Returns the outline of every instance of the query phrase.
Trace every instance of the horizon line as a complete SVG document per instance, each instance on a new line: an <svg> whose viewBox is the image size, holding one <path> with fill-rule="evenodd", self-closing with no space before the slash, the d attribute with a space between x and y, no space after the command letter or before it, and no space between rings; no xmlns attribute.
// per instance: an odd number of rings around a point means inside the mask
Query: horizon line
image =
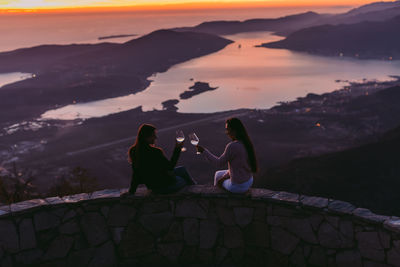
<svg viewBox="0 0 400 267"><path fill-rule="evenodd" d="M250 1L245 3L241 2L218 3L202 2L178 3L154 4L122 5L120 6L98 6L54 7L21 8L0 8L0 13L3 14L30 13L60 13L83 12L111 12L148 11L188 10L216 9L226 9L249 8L261 8L298 7L327 7L348 8L356 6L360 3L355 2L346 4L323 3L313 4L310 2L300 4L291 2L292 3L268 3L257 1Z"/></svg>

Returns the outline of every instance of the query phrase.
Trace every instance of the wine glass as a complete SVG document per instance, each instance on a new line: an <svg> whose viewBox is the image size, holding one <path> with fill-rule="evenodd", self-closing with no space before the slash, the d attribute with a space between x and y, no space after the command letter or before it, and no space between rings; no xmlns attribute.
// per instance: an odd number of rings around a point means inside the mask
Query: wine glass
<svg viewBox="0 0 400 267"><path fill-rule="evenodd" d="M195 133L190 133L192 134L189 134L190 141L192 145L197 146L199 142L199 139ZM201 154L198 150L196 153L197 154Z"/></svg>
<svg viewBox="0 0 400 267"><path fill-rule="evenodd" d="M182 130L177 130L176 133L176 139L178 143L182 143L185 139L185 136ZM187 148L183 147L181 149L182 152L186 151L186 149Z"/></svg>

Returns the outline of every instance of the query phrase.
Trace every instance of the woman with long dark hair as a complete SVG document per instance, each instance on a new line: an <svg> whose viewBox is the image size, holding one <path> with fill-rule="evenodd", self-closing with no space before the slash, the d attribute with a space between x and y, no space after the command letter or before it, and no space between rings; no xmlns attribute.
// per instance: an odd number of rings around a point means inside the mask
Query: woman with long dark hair
<svg viewBox="0 0 400 267"><path fill-rule="evenodd" d="M129 193L134 194L139 184L145 184L147 188L151 189L153 192L163 194L176 192L186 185L195 184L184 167L175 167L179 157L183 142L179 143L177 141L170 161L166 158L162 149L155 146L155 142L157 138L156 128L152 125L148 124L142 124L139 128L135 143L129 150L128 154L132 169L132 178Z"/></svg>
<svg viewBox="0 0 400 267"><path fill-rule="evenodd" d="M214 155L208 150L198 145L196 150L205 155L206 159L217 167L225 167L228 163L228 170L223 170L215 172L214 184L234 193L246 193L253 183L253 173L256 173L258 167L255 153L253 145L242 122L237 118L231 118L226 121L226 134L230 137L232 141L226 145L224 153L218 157Z"/></svg>

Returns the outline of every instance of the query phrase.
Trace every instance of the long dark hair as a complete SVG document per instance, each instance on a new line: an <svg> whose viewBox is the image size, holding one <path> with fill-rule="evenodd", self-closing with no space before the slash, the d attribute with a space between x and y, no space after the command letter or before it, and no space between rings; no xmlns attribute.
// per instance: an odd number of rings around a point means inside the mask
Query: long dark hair
<svg viewBox="0 0 400 267"><path fill-rule="evenodd" d="M248 156L249 160L249 164L253 173L257 172L258 168L257 163L254 147L252 143L242 122L237 118L228 118L226 122L228 128L234 132L235 134L235 138L243 143L246 149Z"/></svg>
<svg viewBox="0 0 400 267"><path fill-rule="evenodd" d="M154 132L156 129L156 127L150 124L143 124L139 127L135 143L129 150L128 153L128 161L132 163L134 157L136 161L140 159L140 155L143 150L144 149L149 146L146 139L154 134ZM138 162L135 162L135 165L138 165Z"/></svg>

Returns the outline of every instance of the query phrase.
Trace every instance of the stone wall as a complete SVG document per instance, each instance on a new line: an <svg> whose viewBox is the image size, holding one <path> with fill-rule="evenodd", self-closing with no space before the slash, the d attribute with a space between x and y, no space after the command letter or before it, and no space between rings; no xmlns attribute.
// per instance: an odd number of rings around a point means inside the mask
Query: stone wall
<svg viewBox="0 0 400 267"><path fill-rule="evenodd" d="M253 188L250 194L241 196L225 193L211 186L190 186L180 193L166 196L150 195L145 189L141 189L133 196L120 196L125 190L108 190L59 198L38 199L0 207L0 266L109 266L158 266L162 265L197 266L209 265L240 266L400 266L400 218L375 215L368 210L354 207L345 202Z"/></svg>

